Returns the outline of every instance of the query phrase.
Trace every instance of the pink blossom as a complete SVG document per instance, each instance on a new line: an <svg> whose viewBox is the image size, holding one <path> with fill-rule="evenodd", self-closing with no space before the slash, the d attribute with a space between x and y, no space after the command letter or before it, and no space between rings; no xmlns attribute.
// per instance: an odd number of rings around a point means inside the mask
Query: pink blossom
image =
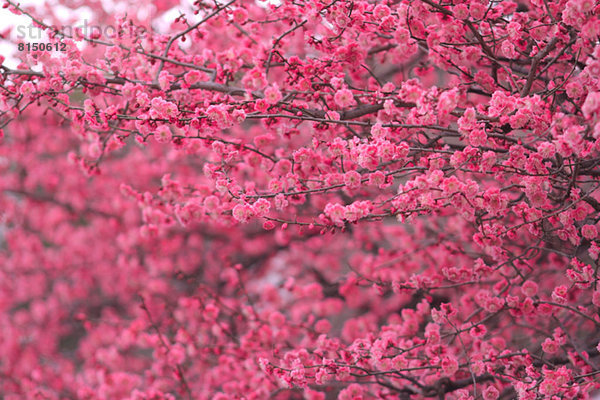
<svg viewBox="0 0 600 400"><path fill-rule="evenodd" d="M373 8L373 16L378 20L380 20L390 15L391 11L388 6L381 4L379 4Z"/></svg>
<svg viewBox="0 0 600 400"><path fill-rule="evenodd" d="M24 96L25 98L29 98L34 91L35 91L35 87L32 82L28 81L25 81L21 86L19 90L20 94Z"/></svg>
<svg viewBox="0 0 600 400"><path fill-rule="evenodd" d="M329 332L331 328L331 324L328 320L324 319L320 319L322 320L317 321L315 325L315 331L319 333L327 333Z"/></svg>
<svg viewBox="0 0 600 400"><path fill-rule="evenodd" d="M236 23L240 24L244 24L246 21L248 17L248 13L246 9L239 7L233 10L233 19Z"/></svg>
<svg viewBox="0 0 600 400"><path fill-rule="evenodd" d="M244 223L246 222L255 215L253 209L250 205L244 204L238 204L233 208L232 213L233 217L238 221Z"/></svg>
<svg viewBox="0 0 600 400"><path fill-rule="evenodd" d="M556 287L552 293L552 299L556 302L560 304L566 304L568 291L567 287L563 285L561 285Z"/></svg>
<svg viewBox="0 0 600 400"><path fill-rule="evenodd" d="M469 11L466 5L464 4L459 4L453 7L453 12L454 16L458 19L463 20L467 19L469 15Z"/></svg>
<svg viewBox="0 0 600 400"><path fill-rule="evenodd" d="M488 312L493 313L497 312L498 311L503 307L504 303L501 298L493 297L491 298L490 298L485 302L484 307Z"/></svg>
<svg viewBox="0 0 600 400"><path fill-rule="evenodd" d="M469 333L472 337L477 338L484 337L487 332L487 330L484 325L479 325L475 326L469 330Z"/></svg>
<svg viewBox="0 0 600 400"><path fill-rule="evenodd" d="M549 338L546 338L544 342L542 343L542 347L544 352L550 354L554 354L559 351L559 346L557 342Z"/></svg>
<svg viewBox="0 0 600 400"><path fill-rule="evenodd" d="M587 239L590 240L596 239L598 235L598 233L597 229L595 225L586 224L581 228L582 236Z"/></svg>
<svg viewBox="0 0 600 400"><path fill-rule="evenodd" d="M275 86L276 87L270 86L272 87L268 87L265 91L265 99L267 103L267 104L272 105L276 104L282 99L282 95L278 88Z"/></svg>
<svg viewBox="0 0 600 400"><path fill-rule="evenodd" d="M154 136L157 142L162 143L167 143L171 141L172 137L172 133L169 127L165 125L160 125L156 130L154 134Z"/></svg>
<svg viewBox="0 0 600 400"><path fill-rule="evenodd" d="M175 80L175 77L168 72L163 70L159 75L158 81L160 88L164 91L170 88L171 83Z"/></svg>
<svg viewBox="0 0 600 400"><path fill-rule="evenodd" d="M447 376L451 377L458 371L459 367L458 361L454 357L450 356L449 356L442 358L441 364L442 372Z"/></svg>
<svg viewBox="0 0 600 400"><path fill-rule="evenodd" d="M325 208L325 215L330 218L333 223L338 226L343 226L343 221L345 213L345 210L343 206L339 204L333 204L329 203Z"/></svg>
<svg viewBox="0 0 600 400"><path fill-rule="evenodd" d="M593 114L597 113L600 108L600 92L590 92L587 96L585 101L582 107L582 111L584 115L588 118L592 117Z"/></svg>
<svg viewBox="0 0 600 400"><path fill-rule="evenodd" d="M339 393L338 398L340 400L354 400L363 398L364 390L362 385L355 383L349 385Z"/></svg>
<svg viewBox="0 0 600 400"><path fill-rule="evenodd" d="M437 324L432 323L428 324L425 330L425 338L427 339L428 343L434 344L439 343L441 337L440 336L440 326Z"/></svg>
<svg viewBox="0 0 600 400"><path fill-rule="evenodd" d="M596 290L597 291L594 291L592 298L592 302L596 307L600 307L600 291Z"/></svg>
<svg viewBox="0 0 600 400"><path fill-rule="evenodd" d="M205 209L209 211L215 211L219 206L220 202L218 197L213 195L212 195L205 197L203 204Z"/></svg>
<svg viewBox="0 0 600 400"><path fill-rule="evenodd" d="M185 78L184 77L185 81L188 85L191 85L202 80L202 73L197 70L193 70L186 73Z"/></svg>
<svg viewBox="0 0 600 400"><path fill-rule="evenodd" d="M454 89L449 91L443 92L440 96L438 102L438 111L441 115L445 115L449 113L455 109L458 103L458 90Z"/></svg>
<svg viewBox="0 0 600 400"><path fill-rule="evenodd" d="M483 399L486 400L495 400L499 398L500 394L496 387L489 385L491 386L489 386L483 390Z"/></svg>
<svg viewBox="0 0 600 400"><path fill-rule="evenodd" d="M521 291L524 295L528 297L532 297L535 296L538 290L538 284L532 281L525 281L521 286Z"/></svg>
<svg viewBox="0 0 600 400"><path fill-rule="evenodd" d="M470 13L473 19L478 20L483 18L487 9L483 4L479 3L471 3L470 8Z"/></svg>
<svg viewBox="0 0 600 400"><path fill-rule="evenodd" d="M253 205L253 211L256 216L261 217L262 217L268 213L271 205L269 201L265 199L261 198L256 201Z"/></svg>
<svg viewBox="0 0 600 400"><path fill-rule="evenodd" d="M502 42L501 49L504 55L508 58L516 58L518 55L512 42L506 40Z"/></svg>
<svg viewBox="0 0 600 400"><path fill-rule="evenodd" d="M349 89L341 89L336 92L334 96L334 100L337 106L341 108L346 108L351 106L355 104L356 103L354 99L353 94Z"/></svg>
<svg viewBox="0 0 600 400"><path fill-rule="evenodd" d="M344 182L346 186L350 189L355 189L360 187L361 185L361 175L356 171L348 171L344 176Z"/></svg>
<svg viewBox="0 0 600 400"><path fill-rule="evenodd" d="M218 127L223 128L229 127L231 124L231 118L227 109L225 105L221 104L222 105L212 105L207 108L206 113L209 120L215 123Z"/></svg>

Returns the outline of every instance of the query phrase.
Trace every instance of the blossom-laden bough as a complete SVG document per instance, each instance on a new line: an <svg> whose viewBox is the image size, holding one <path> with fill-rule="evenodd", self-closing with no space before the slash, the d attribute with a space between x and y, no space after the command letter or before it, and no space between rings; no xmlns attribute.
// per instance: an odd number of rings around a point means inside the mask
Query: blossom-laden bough
<svg viewBox="0 0 600 400"><path fill-rule="evenodd" d="M592 0L398 0L196 1L190 13L182 12L166 26L139 18L137 2L121 1L124 15L108 13L102 2L61 0L62 10L85 5L103 31L66 30L50 3L29 9L13 0L3 0L2 19L19 14L44 31L52 50L17 52L18 65L0 56L0 211L0 394L7 399L486 399L586 399L599 388L600 292L598 278L600 190L600 6ZM153 1L154 13L184 9L175 1Z"/></svg>

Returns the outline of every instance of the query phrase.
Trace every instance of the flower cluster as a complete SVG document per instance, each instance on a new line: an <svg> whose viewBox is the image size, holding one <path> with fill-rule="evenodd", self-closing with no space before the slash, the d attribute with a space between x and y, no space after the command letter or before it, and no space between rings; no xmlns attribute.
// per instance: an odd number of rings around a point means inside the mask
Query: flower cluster
<svg viewBox="0 0 600 400"><path fill-rule="evenodd" d="M588 399L600 390L600 283L600 6L592 0L411 0L389 1L345 0L194 2L156 0L147 4L121 4L118 16L95 0L46 2L63 10L83 7L100 24L114 27L114 35L62 30L58 15L4 0L0 18L18 15L45 30L52 50L21 51L0 61L0 397L8 399L391 399ZM161 33L148 29L148 14L169 22ZM2 32L3 41L14 46L12 33Z"/></svg>

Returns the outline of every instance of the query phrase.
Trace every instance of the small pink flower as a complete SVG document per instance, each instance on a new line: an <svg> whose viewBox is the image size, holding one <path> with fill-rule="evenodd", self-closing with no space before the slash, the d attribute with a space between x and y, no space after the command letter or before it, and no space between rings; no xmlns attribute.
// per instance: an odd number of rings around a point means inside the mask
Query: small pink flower
<svg viewBox="0 0 600 400"><path fill-rule="evenodd" d="M89 115L91 115L95 113L96 109L96 107L92 99L86 99L84 102L84 112Z"/></svg>
<svg viewBox="0 0 600 400"><path fill-rule="evenodd" d="M453 11L454 17L460 20L464 20L468 18L469 14L469 10L465 4L459 4L453 7Z"/></svg>
<svg viewBox="0 0 600 400"><path fill-rule="evenodd" d="M238 221L243 223L248 222L249 219L254 216L252 208L252 206L245 204L238 204L233 208L232 213L233 217Z"/></svg>
<svg viewBox="0 0 600 400"><path fill-rule="evenodd" d="M474 2L470 4L470 13L472 17L476 20L479 20L483 18L487 10L487 6L486 6L481 3L476 3Z"/></svg>
<svg viewBox="0 0 600 400"><path fill-rule="evenodd" d="M377 171L375 172L370 174L368 184L371 185L381 187L385 183L386 179L386 178L385 174L381 171Z"/></svg>
<svg viewBox="0 0 600 400"><path fill-rule="evenodd" d="M481 324L479 324L470 329L470 331L469 332L472 337L476 338L480 338L484 336L487 332L487 330L485 326Z"/></svg>
<svg viewBox="0 0 600 400"><path fill-rule="evenodd" d="M502 299L497 297L490 297L484 305L484 308L489 312L493 313L498 311L503 308L504 303Z"/></svg>
<svg viewBox="0 0 600 400"><path fill-rule="evenodd" d="M447 91L443 92L439 97L438 104L438 112L442 115L446 115L453 111L456 107L458 103L458 90L454 89Z"/></svg>
<svg viewBox="0 0 600 400"><path fill-rule="evenodd" d="M511 38L513 38L517 37L520 33L521 27L522 29L521 24L517 23L518 22L511 21L506 27L507 32Z"/></svg>
<svg viewBox="0 0 600 400"><path fill-rule="evenodd" d="M473 107L470 107L465 110L463 114L458 120L458 125L460 133L466 134L477 126L476 112Z"/></svg>
<svg viewBox="0 0 600 400"><path fill-rule="evenodd" d="M345 207L340 204L334 204L330 203L326 205L324 211L325 215L330 218L333 223L338 226L343 226L344 217L345 213Z"/></svg>
<svg viewBox="0 0 600 400"><path fill-rule="evenodd" d="M361 186L361 175L356 171L348 171L344 176L344 182L346 186L350 189L355 189Z"/></svg>
<svg viewBox="0 0 600 400"><path fill-rule="evenodd" d="M150 100L148 94L143 92L139 92L136 97L136 99L137 103L140 108L144 108L148 106L150 104Z"/></svg>
<svg viewBox="0 0 600 400"><path fill-rule="evenodd" d="M272 105L276 104L282 99L282 95L278 88L276 86L272 86L268 88L267 88L264 93L265 97L264 98L267 103L267 104Z"/></svg>
<svg viewBox="0 0 600 400"><path fill-rule="evenodd" d="M243 24L247 21L248 15L248 13L246 9L242 8L237 8L233 11L232 15L234 22L235 22L239 24Z"/></svg>
<svg viewBox="0 0 600 400"><path fill-rule="evenodd" d="M254 107L255 111L258 111L262 113L266 112L269 106L269 104L266 99L263 98L261 99L256 100Z"/></svg>
<svg viewBox="0 0 600 400"><path fill-rule="evenodd" d="M348 89L340 89L335 93L334 98L335 103L341 108L345 108L351 106L355 104L355 101L352 92Z"/></svg>
<svg viewBox="0 0 600 400"><path fill-rule="evenodd" d="M244 110L240 109L235 109L231 114L232 117L235 122L239 123L243 122L246 118L246 114Z"/></svg>
<svg viewBox="0 0 600 400"><path fill-rule="evenodd" d="M216 320L219 314L219 309L212 303L207 303L205 307L203 313L204 318L208 320L212 321Z"/></svg>
<svg viewBox="0 0 600 400"><path fill-rule="evenodd" d="M285 208L289 205L289 203L286 198L284 194L280 193L281 194L276 195L274 199L275 203L275 206L277 210L281 210Z"/></svg>
<svg viewBox="0 0 600 400"><path fill-rule="evenodd" d="M164 105L163 111L166 118L173 118L177 116L178 110L177 105L171 102L166 102Z"/></svg>
<svg viewBox="0 0 600 400"><path fill-rule="evenodd" d="M101 155L102 151L102 150L99 143L96 141L95 141L88 146L88 155L93 158L97 158Z"/></svg>
<svg viewBox="0 0 600 400"><path fill-rule="evenodd" d="M253 209L256 216L261 217L265 215L269 212L271 205L269 201L263 198L262 198L258 200L253 204Z"/></svg>
<svg viewBox="0 0 600 400"><path fill-rule="evenodd" d="M340 89L343 85L344 81L343 77L342 77L337 76L330 79L330 83L334 89Z"/></svg>
<svg viewBox="0 0 600 400"><path fill-rule="evenodd" d="M493 386L488 386L487 388L483 390L483 399L486 400L495 400L499 398L499 394L500 394L497 388Z"/></svg>
<svg viewBox="0 0 600 400"><path fill-rule="evenodd" d="M267 230L271 230L275 228L275 225L273 221L268 220L263 223L263 229Z"/></svg>
<svg viewBox="0 0 600 400"><path fill-rule="evenodd" d="M206 113L208 119L216 124L220 128L226 128L231 126L232 122L229 114L225 105L223 103L218 105L212 105L207 108Z"/></svg>
<svg viewBox="0 0 600 400"><path fill-rule="evenodd" d="M540 385L539 390L540 393L549 396L553 395L558 390L558 386L557 382L553 379L547 378L545 378Z"/></svg>
<svg viewBox="0 0 600 400"><path fill-rule="evenodd" d="M32 82L26 81L21 86L19 90L20 94L24 96L25 98L29 98L34 91L35 91L35 87Z"/></svg>
<svg viewBox="0 0 600 400"><path fill-rule="evenodd" d="M354 222L360 219L361 215L360 216L360 212L353 204L345 207L344 214L344 219L345 219L350 222Z"/></svg>
<svg viewBox="0 0 600 400"><path fill-rule="evenodd" d="M514 44L509 40L505 40L501 45L501 49L505 57L510 58L510 59L518 57L518 53L516 52Z"/></svg>
<svg viewBox="0 0 600 400"><path fill-rule="evenodd" d="M519 306L519 297L510 295L506 296L506 303L509 308L518 308Z"/></svg>
<svg viewBox="0 0 600 400"><path fill-rule="evenodd" d="M430 344L435 344L439 343L440 339L440 325L434 323L430 323L426 326L425 333L425 338L427 339L427 343Z"/></svg>
<svg viewBox="0 0 600 400"><path fill-rule="evenodd" d="M600 290L598 290L594 292L592 296L592 302L596 307L600 307Z"/></svg>
<svg viewBox="0 0 600 400"><path fill-rule="evenodd" d="M591 117L595 113L597 113L600 109L600 92L590 92L587 96L582 108L583 115L587 118Z"/></svg>
<svg viewBox="0 0 600 400"><path fill-rule="evenodd" d="M324 319L321 319L315 323L315 327L314 328L317 333L321 333L322 334L327 333L329 332L331 328L331 324L328 320Z"/></svg>
<svg viewBox="0 0 600 400"><path fill-rule="evenodd" d="M443 358L441 363L442 371L445 375L450 377L452 376L458 371L459 367L458 361L453 357L448 356Z"/></svg>
<svg viewBox="0 0 600 400"><path fill-rule="evenodd" d="M524 282L521 288L521 292L526 296L528 297L532 297L536 295L538 288L538 284L532 281L527 281L525 282Z"/></svg>
<svg viewBox="0 0 600 400"><path fill-rule="evenodd" d="M105 80L105 79L102 73L96 70L91 70L86 73L86 80L91 83L93 83L104 84Z"/></svg>
<svg viewBox="0 0 600 400"><path fill-rule="evenodd" d="M356 383L352 383L346 388L341 391L338 396L338 400L350 400L363 399L364 390L362 385Z"/></svg>
<svg viewBox="0 0 600 400"><path fill-rule="evenodd" d="M373 16L378 20L380 20L390 15L391 11L389 7L385 5L381 4L379 4L374 8L373 12Z"/></svg>
<svg viewBox="0 0 600 400"><path fill-rule="evenodd" d="M544 342L542 344L542 348L544 352L550 354L554 354L558 352L559 348L559 347L558 343L554 340L550 338L546 338Z"/></svg>
<svg viewBox="0 0 600 400"><path fill-rule="evenodd" d="M196 70L192 70L185 74L185 75L184 79L187 84L190 85L200 81L202 78L202 74L200 71Z"/></svg>
<svg viewBox="0 0 600 400"><path fill-rule="evenodd" d="M566 286L562 285L561 286L557 286L554 290L551 297L557 303L561 304L565 304L567 301L567 294L568 290Z"/></svg>
<svg viewBox="0 0 600 400"><path fill-rule="evenodd" d="M598 235L597 227L594 225L587 224L582 227L581 232L582 232L582 236L587 239L592 240L596 239Z"/></svg>
<svg viewBox="0 0 600 400"><path fill-rule="evenodd" d="M584 94L584 89L580 82L572 81L565 86L566 92L566 94L570 97L574 99L577 99Z"/></svg>
<svg viewBox="0 0 600 400"><path fill-rule="evenodd" d="M170 129L167 125L163 125L158 127L154 134L154 137L157 142L162 143L167 143L171 141L172 137L172 133Z"/></svg>
<svg viewBox="0 0 600 400"><path fill-rule="evenodd" d="M159 75L158 82L161 89L161 90L165 91L169 89L171 84L175 79L175 77L168 72L166 71L161 71Z"/></svg>
<svg viewBox="0 0 600 400"><path fill-rule="evenodd" d="M468 134L469 144L474 147L478 147L483 146L486 144L488 137L484 130L482 129L474 129Z"/></svg>
<svg viewBox="0 0 600 400"><path fill-rule="evenodd" d="M210 195L205 198L203 203L205 210L210 211L208 212L215 211L219 206L220 202L218 197L214 195Z"/></svg>
<svg viewBox="0 0 600 400"><path fill-rule="evenodd" d="M538 147L538 153L544 158L553 158L556 152L556 148L555 145L549 142L543 142L545 143L541 143Z"/></svg>

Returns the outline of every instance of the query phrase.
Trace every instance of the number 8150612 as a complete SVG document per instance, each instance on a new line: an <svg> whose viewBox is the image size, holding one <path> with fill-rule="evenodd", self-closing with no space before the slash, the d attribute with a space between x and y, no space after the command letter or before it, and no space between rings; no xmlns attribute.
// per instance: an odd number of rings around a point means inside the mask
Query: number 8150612
<svg viewBox="0 0 600 400"><path fill-rule="evenodd" d="M18 43L18 50L21 51L66 51L67 47L65 43Z"/></svg>

